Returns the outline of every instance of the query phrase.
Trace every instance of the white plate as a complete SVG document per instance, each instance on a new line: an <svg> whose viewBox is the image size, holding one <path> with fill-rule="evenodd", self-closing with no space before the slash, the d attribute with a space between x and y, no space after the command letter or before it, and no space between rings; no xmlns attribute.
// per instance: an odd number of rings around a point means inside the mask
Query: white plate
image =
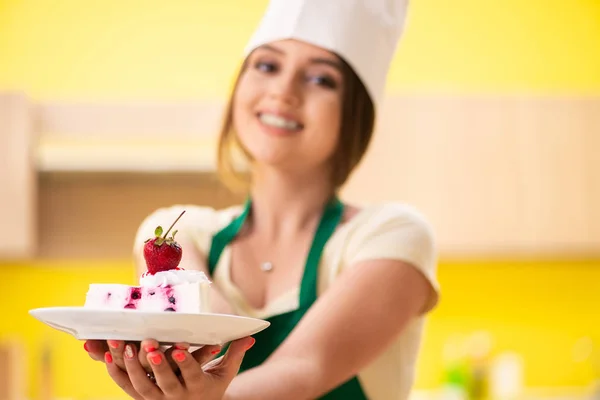
<svg viewBox="0 0 600 400"><path fill-rule="evenodd" d="M53 307L35 309L28 311L32 316L53 328L68 333L81 340L90 339L140 341L151 337L163 344L169 344L177 342L186 342L192 345L222 345L233 340L252 335L265 329L271 324L267 321L246 317L223 314L199 314L168 312L148 312L133 310L99 310L80 307Z"/></svg>

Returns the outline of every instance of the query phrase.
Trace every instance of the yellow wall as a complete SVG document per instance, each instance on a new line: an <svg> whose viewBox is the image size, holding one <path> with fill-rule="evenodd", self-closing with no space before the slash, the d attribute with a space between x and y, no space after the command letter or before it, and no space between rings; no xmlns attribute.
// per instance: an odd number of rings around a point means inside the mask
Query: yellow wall
<svg viewBox="0 0 600 400"><path fill-rule="evenodd" d="M63 0L0 0L0 89L25 89L36 98L133 98L152 97L176 99L221 97L225 95L243 47L266 5L266 0L199 1L195 0L109 0L95 1ZM392 92L408 91L493 92L531 92L587 94L600 92L600 2L593 0L566 1L560 0L413 0L408 29L391 71L389 87Z"/></svg>
<svg viewBox="0 0 600 400"><path fill-rule="evenodd" d="M585 336L593 337L600 347L600 320L597 316L600 306L600 261L576 262L505 262L442 263L440 267L440 279L443 289L443 300L429 320L418 371L417 388L433 388L440 384L443 372L443 345L450 336L482 330L490 332L494 339L494 353L507 350L519 352L525 359L525 383L530 386L584 386L592 382L592 368L589 360L579 361L574 358L574 349L579 339ZM29 265L9 264L0 265L0 287L4 297L10 304L0 322L0 337L19 337L25 341L30 395L36 396L39 376L39 348L47 339L52 345L55 395L59 397L74 397L79 400L119 395L119 391L109 380L101 364L89 360L80 343L70 336L47 327L26 313L32 308L54 306L80 306L84 300L88 284L94 282L134 282L130 263L126 261L108 264L82 261L69 263L53 262L37 262Z"/></svg>

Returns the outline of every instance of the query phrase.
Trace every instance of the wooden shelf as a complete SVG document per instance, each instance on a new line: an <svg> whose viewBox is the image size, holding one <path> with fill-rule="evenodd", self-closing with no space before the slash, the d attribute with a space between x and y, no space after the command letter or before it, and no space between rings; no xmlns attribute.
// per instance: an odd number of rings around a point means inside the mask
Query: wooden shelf
<svg viewBox="0 0 600 400"><path fill-rule="evenodd" d="M35 153L36 167L39 172L127 172L146 173L169 172L214 172L216 168L216 141L208 139L200 140L192 140L185 138L174 139L170 141L156 138L136 138L132 139L122 138L101 139L95 138L88 139L64 137L53 137L49 134L39 139Z"/></svg>

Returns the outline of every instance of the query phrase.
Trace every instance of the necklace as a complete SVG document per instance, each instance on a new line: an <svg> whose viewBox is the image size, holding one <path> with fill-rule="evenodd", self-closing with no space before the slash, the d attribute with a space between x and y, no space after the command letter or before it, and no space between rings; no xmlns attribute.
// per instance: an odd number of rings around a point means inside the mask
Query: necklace
<svg viewBox="0 0 600 400"><path fill-rule="evenodd" d="M269 272L272 271L273 267L273 265L272 263L267 261L268 262L265 262L261 263L260 267L261 271L265 272Z"/></svg>

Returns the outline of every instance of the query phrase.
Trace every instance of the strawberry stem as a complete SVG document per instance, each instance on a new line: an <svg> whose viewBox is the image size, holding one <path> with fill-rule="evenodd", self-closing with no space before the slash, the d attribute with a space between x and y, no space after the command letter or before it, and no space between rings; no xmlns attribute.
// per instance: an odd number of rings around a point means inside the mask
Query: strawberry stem
<svg viewBox="0 0 600 400"><path fill-rule="evenodd" d="M183 215L186 212L185 209L173 223L166 232L163 237L163 239L166 239L168 234L177 222Z"/></svg>

